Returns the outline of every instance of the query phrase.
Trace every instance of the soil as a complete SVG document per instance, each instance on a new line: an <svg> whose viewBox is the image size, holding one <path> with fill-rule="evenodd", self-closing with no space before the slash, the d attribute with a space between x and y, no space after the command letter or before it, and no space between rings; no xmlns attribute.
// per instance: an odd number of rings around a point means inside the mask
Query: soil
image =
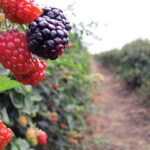
<svg viewBox="0 0 150 150"><path fill-rule="evenodd" d="M101 88L93 93L92 99L95 104L97 111L94 113L87 116L86 121L89 126L91 130L91 136L94 141L99 141L97 147L88 146L87 150L150 150L150 110L140 105L138 98L134 95L132 91L128 90L121 81L117 81L114 75L111 71L106 68L102 66L93 58L91 67L92 73L101 73L104 77L104 82Z"/></svg>

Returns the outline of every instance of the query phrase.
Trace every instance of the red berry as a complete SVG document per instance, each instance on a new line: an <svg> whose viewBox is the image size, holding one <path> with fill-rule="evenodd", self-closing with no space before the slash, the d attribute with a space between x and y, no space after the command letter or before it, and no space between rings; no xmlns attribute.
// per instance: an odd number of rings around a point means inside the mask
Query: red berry
<svg viewBox="0 0 150 150"><path fill-rule="evenodd" d="M12 138L12 133L11 129L7 128L2 122L0 119L0 150L2 150L8 143Z"/></svg>
<svg viewBox="0 0 150 150"><path fill-rule="evenodd" d="M59 89L59 85L57 84L53 84L53 88L57 89L58 87Z"/></svg>
<svg viewBox="0 0 150 150"><path fill-rule="evenodd" d="M54 105L51 101L49 104L50 107L53 107Z"/></svg>
<svg viewBox="0 0 150 150"><path fill-rule="evenodd" d="M57 122L58 120L58 118L56 117L51 117L50 120L52 122Z"/></svg>
<svg viewBox="0 0 150 150"><path fill-rule="evenodd" d="M18 81L25 85L29 85L36 86L45 76L45 72L44 72L46 68L46 65L44 61L40 61L39 59L36 59L35 63L35 67L34 70L26 74L20 75L21 74L17 74L13 72L14 75L17 81Z"/></svg>
<svg viewBox="0 0 150 150"><path fill-rule="evenodd" d="M0 61L5 68L9 69L14 72L20 74L24 74L29 72L33 70L34 68L34 60L32 56L30 51L28 49L27 45L26 36L22 33L20 33L16 31L10 31L12 32L7 32L3 34L0 35Z"/></svg>
<svg viewBox="0 0 150 150"><path fill-rule="evenodd" d="M64 123L61 123L60 126L62 129L65 129L66 127Z"/></svg>
<svg viewBox="0 0 150 150"><path fill-rule="evenodd" d="M6 15L6 16L11 22L21 24L29 23L31 22L39 16L41 15L41 11L37 4L36 4L35 0L0 0L0 6L3 10Z"/></svg>
<svg viewBox="0 0 150 150"><path fill-rule="evenodd" d="M48 87L50 85L50 81L46 81L45 83Z"/></svg>
<svg viewBox="0 0 150 150"><path fill-rule="evenodd" d="M47 143L47 134L43 132L40 132L38 135L38 143L41 145L46 145Z"/></svg>
<svg viewBox="0 0 150 150"><path fill-rule="evenodd" d="M69 42L66 46L67 48L71 48L72 46Z"/></svg>

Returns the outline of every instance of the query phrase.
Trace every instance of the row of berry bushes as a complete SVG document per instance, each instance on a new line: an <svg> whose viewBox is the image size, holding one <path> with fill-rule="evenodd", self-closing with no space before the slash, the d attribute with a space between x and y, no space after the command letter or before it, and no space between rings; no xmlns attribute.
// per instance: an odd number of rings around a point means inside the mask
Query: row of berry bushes
<svg viewBox="0 0 150 150"><path fill-rule="evenodd" d="M90 111L91 102L90 104L90 91L87 90L91 84L91 78L89 75L90 71L89 69L90 61L90 57L85 48L80 44L81 42L80 38L77 33L73 33L75 34L70 34L70 38L72 42L72 47L66 49L66 53L56 61L47 60L46 78L34 87L27 85L28 86L21 85L17 82L13 80L13 76L10 72L5 70L1 67L1 71L4 74L0 76L1 80L5 82L4 84L0 84L0 88L2 92L0 94L1 99L0 104L0 116L3 122L12 129L13 133L13 138L11 142L7 145L6 150L26 150L37 149L44 150L48 149L53 150L64 150L78 149L82 148L82 136L81 132L84 128L85 124L84 119L82 116L82 112ZM46 133L47 137L47 143L45 140L46 136L38 133ZM18 86L14 88L9 90L4 90L12 87L13 86ZM71 45L67 45L70 47Z"/></svg>
<svg viewBox="0 0 150 150"><path fill-rule="evenodd" d="M128 88L130 88L138 90L139 94L146 98L149 98L150 96L149 92L150 88L150 82L149 84L150 76L150 42L149 40L145 40L139 39L127 44L121 49L120 50L116 49L96 55L96 57L100 62L100 63L114 71L118 77L123 79L125 82Z"/></svg>

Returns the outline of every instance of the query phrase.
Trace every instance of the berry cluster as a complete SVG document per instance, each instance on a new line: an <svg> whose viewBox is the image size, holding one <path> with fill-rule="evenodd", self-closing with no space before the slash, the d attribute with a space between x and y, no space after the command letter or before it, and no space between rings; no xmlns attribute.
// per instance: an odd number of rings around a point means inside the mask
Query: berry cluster
<svg viewBox="0 0 150 150"><path fill-rule="evenodd" d="M2 150L8 143L12 138L12 133L11 129L7 128L0 119L0 150Z"/></svg>
<svg viewBox="0 0 150 150"><path fill-rule="evenodd" d="M26 35L22 33L18 32L18 30L12 30L7 32L0 35L0 61L6 69L10 69L13 75L15 76L16 80L20 82L25 85L30 85L34 86L38 84L45 76L46 65L44 61L40 61L39 59L32 56L32 53L36 55L45 59L49 59L53 60L59 57L58 56L63 54L65 48L68 43L68 37L70 29L71 31L71 26L69 22L64 15L62 10L55 8L46 8L41 11L41 10L34 0L0 0L0 8L2 8L4 13L0 14L0 22L4 22L4 16L6 16L11 22L21 24L19 25L25 24L29 24L28 29ZM58 88L57 86L53 88Z"/></svg>
<svg viewBox="0 0 150 150"><path fill-rule="evenodd" d="M32 128L28 128L26 132L26 136L28 141L30 142L32 146L37 146L38 144L41 145L46 145L47 143L47 134L41 130L36 129L38 128L34 128L30 127Z"/></svg>
<svg viewBox="0 0 150 150"><path fill-rule="evenodd" d="M41 11L39 7L38 8L38 4L35 3L35 0L1 0L0 3L0 8L2 8L7 17L11 22L21 24L29 23L33 21L35 19L40 15L41 15Z"/></svg>

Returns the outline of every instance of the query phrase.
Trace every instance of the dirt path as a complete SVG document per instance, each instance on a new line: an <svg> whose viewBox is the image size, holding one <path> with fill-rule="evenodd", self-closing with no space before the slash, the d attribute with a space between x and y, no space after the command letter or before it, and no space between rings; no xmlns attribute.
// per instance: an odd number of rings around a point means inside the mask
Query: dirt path
<svg viewBox="0 0 150 150"><path fill-rule="evenodd" d="M115 80L113 73L107 69L101 66L93 58L92 65L92 73L102 73L105 80L103 84L103 88L100 90L93 93L93 100L97 107L98 112L94 113L87 117L87 122L93 132L90 136L95 139L100 139L103 144L96 148L89 148L86 150L150 150L150 110L146 109L139 105L136 95L135 97L131 92L126 90L122 83Z"/></svg>

